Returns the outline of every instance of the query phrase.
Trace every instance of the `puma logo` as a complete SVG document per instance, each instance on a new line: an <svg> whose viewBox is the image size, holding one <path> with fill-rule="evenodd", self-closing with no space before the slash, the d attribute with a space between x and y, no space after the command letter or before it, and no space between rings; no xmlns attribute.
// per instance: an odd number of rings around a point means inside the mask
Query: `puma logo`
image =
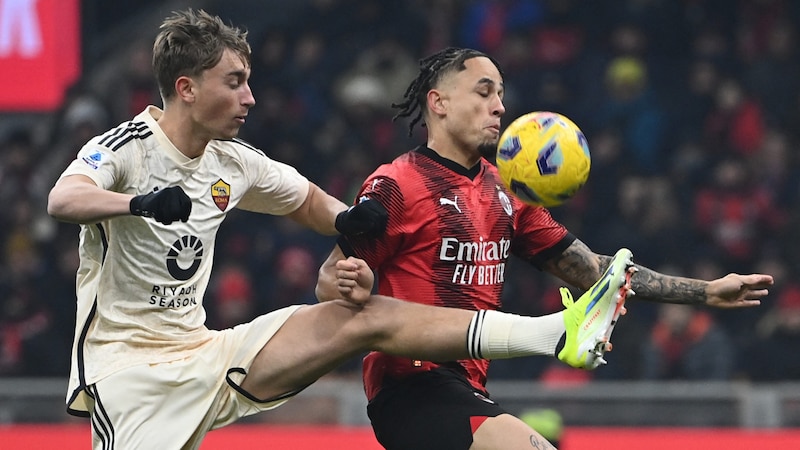
<svg viewBox="0 0 800 450"><path fill-rule="evenodd" d="M450 205L454 207L459 213L462 213L462 211L458 205L457 202L457 196L455 196L453 200L447 199L449 198L441 197L439 200L440 205Z"/></svg>

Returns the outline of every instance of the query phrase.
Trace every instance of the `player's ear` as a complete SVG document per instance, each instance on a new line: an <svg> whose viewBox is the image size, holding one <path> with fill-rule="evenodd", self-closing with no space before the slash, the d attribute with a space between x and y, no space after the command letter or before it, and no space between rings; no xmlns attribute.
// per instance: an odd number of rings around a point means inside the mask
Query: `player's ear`
<svg viewBox="0 0 800 450"><path fill-rule="evenodd" d="M196 86L194 81L191 77L185 76L180 76L175 82L175 88L177 95L177 97L188 103L192 103L195 101L195 97L194 90Z"/></svg>
<svg viewBox="0 0 800 450"><path fill-rule="evenodd" d="M427 103L428 107L432 113L439 115L445 114L446 109L446 101L445 97L441 91L434 89L430 89L427 94Z"/></svg>

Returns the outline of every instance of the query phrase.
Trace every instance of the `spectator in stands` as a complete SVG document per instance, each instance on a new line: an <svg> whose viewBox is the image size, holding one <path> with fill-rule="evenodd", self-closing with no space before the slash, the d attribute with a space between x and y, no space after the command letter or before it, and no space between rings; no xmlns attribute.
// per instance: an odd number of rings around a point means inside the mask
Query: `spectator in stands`
<svg viewBox="0 0 800 450"><path fill-rule="evenodd" d="M684 142L703 135L706 120L715 104L715 94L720 76L718 67L711 61L704 59L695 59L690 62L686 72L682 77L686 81L680 84L679 91L671 91L674 95L666 96L665 100L670 107L670 121L671 125L670 133L672 142Z"/></svg>
<svg viewBox="0 0 800 450"><path fill-rule="evenodd" d="M544 2L529 0L480 0L472 2L465 8L459 32L460 43L466 47L478 49L492 54L499 53L504 37L519 31L531 30L541 23L545 15Z"/></svg>
<svg viewBox="0 0 800 450"><path fill-rule="evenodd" d="M31 376L63 376L68 372L69 344L57 332L55 321L59 319L44 301L45 288L49 285L51 273L46 273L46 263L28 225L31 221L32 213L31 204L24 198L16 198L12 207L14 223L5 228L2 257L0 264L0 290L4 293L0 298L0 375Z"/></svg>
<svg viewBox="0 0 800 450"><path fill-rule="evenodd" d="M800 285L797 274L784 267L785 272L776 277L777 287L777 299L767 312L757 324L754 338L746 348L749 362L746 367L753 381L787 381L800 379L800 353L791 349L800 348Z"/></svg>
<svg viewBox="0 0 800 450"><path fill-rule="evenodd" d="M672 304L660 304L658 308L658 316L649 336L641 347L642 379L727 380L733 375L734 363L734 349L725 331L715 323L713 316L707 311L700 309L691 309Z"/></svg>
<svg viewBox="0 0 800 450"><path fill-rule="evenodd" d="M796 17L779 16L770 21L768 26L762 26L760 32L763 36L759 40L762 44L756 47L752 53L752 63L746 66L742 78L747 85L763 106L767 121L785 126L794 126L787 120L793 108L793 96L786 94L796 92L800 86L800 63L798 57Z"/></svg>
<svg viewBox="0 0 800 450"><path fill-rule="evenodd" d="M290 301L295 304L300 303L313 304L317 302L314 291L319 263L310 250L300 245L294 245L281 250L277 257L276 266L276 275L272 285L274 294L272 298L277 301ZM270 309L286 306L290 303L275 304L270 305Z"/></svg>
<svg viewBox="0 0 800 450"><path fill-rule="evenodd" d="M754 97L748 93L738 79L731 77L727 77L721 81L716 90L714 105L704 122L704 137L706 145L709 149L723 156L729 154L744 156L750 155L757 151L763 139L765 124L762 108Z"/></svg>
<svg viewBox="0 0 800 450"><path fill-rule="evenodd" d="M658 173L662 163L662 144L665 130L664 125L665 114L650 83L648 69L644 60L636 57L620 56L610 61L606 69L604 81L604 95L594 114L599 126L605 128L614 128L620 133L625 153L637 171L647 173Z"/></svg>
<svg viewBox="0 0 800 450"><path fill-rule="evenodd" d="M220 265L220 269L216 275L210 294L209 317L209 323L213 329L221 329L230 328L239 324L248 322L257 315L254 299L255 294L252 280L250 275L245 268L238 262L229 261Z"/></svg>
<svg viewBox="0 0 800 450"><path fill-rule="evenodd" d="M753 183L751 168L741 158L730 157L721 161L714 167L708 184L697 193L694 204L694 224L702 239L712 246L709 250L718 249L726 258L730 270L742 270L756 255L757 249L767 234L778 229L783 221L783 215L766 189Z"/></svg>

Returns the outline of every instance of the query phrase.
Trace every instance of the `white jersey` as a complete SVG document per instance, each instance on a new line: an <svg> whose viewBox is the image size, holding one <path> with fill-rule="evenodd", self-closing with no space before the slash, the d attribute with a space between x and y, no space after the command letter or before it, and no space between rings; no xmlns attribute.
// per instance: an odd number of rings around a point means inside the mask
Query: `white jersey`
<svg viewBox="0 0 800 450"><path fill-rule="evenodd" d="M202 156L191 159L179 152L167 138L156 121L162 114L161 109L151 106L132 120L90 140L61 176L80 174L87 176L103 189L137 195L172 186L181 186L193 202L189 221L164 225L151 218L121 216L80 227L80 265L77 277L77 318L67 405L71 412L80 414L88 409L85 387L119 370L139 364L173 361L183 358L200 345L208 341L213 333L206 328L203 298L210 278L217 230L228 212L235 208L276 215L284 215L296 210L307 197L310 182L292 167L270 159L262 152L240 141L211 140Z"/></svg>

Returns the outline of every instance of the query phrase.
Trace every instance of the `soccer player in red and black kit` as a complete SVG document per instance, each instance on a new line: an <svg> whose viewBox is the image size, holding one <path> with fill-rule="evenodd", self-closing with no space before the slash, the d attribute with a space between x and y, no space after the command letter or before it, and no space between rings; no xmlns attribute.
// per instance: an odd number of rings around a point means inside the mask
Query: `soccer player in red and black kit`
<svg viewBox="0 0 800 450"><path fill-rule="evenodd" d="M388 211L388 226L381 237L341 237L321 269L316 293L321 302L337 297L336 281L342 278L341 261L355 256L377 272L379 294L441 306L474 310L499 308L508 257L512 254L578 288L588 290L618 258L594 253L552 217L545 208L524 205L503 187L495 167L484 158L493 156L500 135L504 93L502 73L496 60L472 49L448 48L420 61L420 73L408 88L396 118L415 115L410 124L409 133L421 119L428 130L427 143L378 168L363 184L356 201L367 198L379 201ZM421 361L373 352L365 357L363 365L365 389L369 402L368 413L378 441L387 449L441 450L554 448L543 437L491 400L485 386L489 360ZM638 271L631 281L636 297L662 302L709 305L719 307L745 307L759 304L773 280L769 275L731 275L712 281L668 276L637 265ZM553 357L565 332L565 311L541 317L535 325L541 336L528 344ZM564 356L563 349L558 357L572 366L592 369ZM503 333L514 335L513 323ZM567 292L564 306L573 304Z"/></svg>

